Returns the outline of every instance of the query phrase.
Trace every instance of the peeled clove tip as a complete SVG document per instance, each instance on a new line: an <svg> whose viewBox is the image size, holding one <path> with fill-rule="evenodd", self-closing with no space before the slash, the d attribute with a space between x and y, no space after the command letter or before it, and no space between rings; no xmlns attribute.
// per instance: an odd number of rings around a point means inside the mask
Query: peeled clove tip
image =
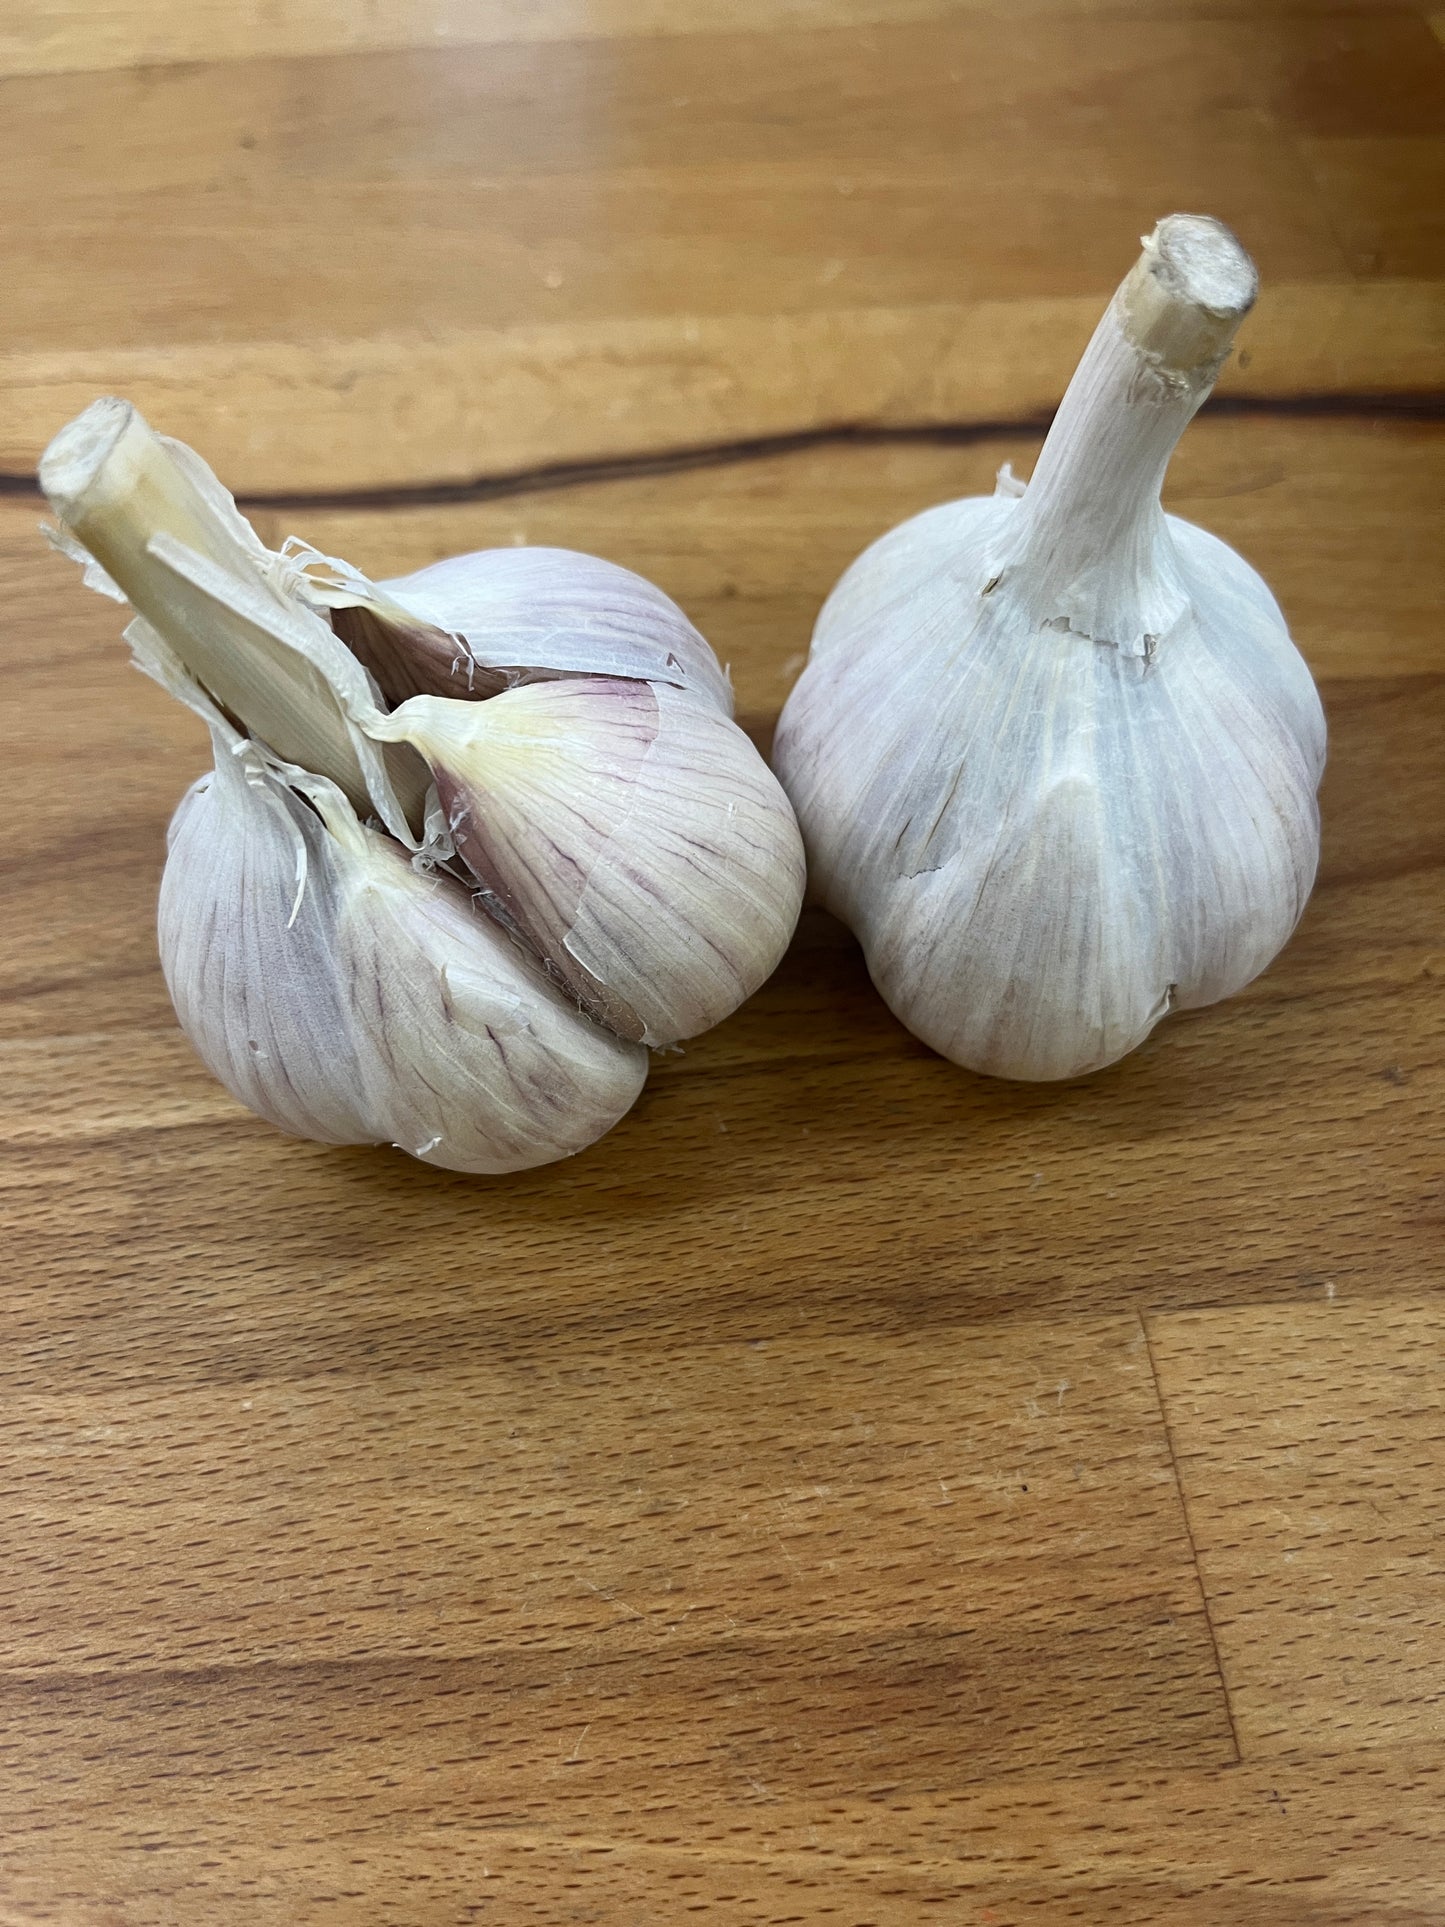
<svg viewBox="0 0 1445 1927"><path fill-rule="evenodd" d="M1258 293L1258 277L1253 261L1228 227L1211 217L1176 213L1164 219L1143 242L1143 254L1119 291L1124 328L1134 345L1163 367L1186 374L1201 373L1211 378Z"/></svg>

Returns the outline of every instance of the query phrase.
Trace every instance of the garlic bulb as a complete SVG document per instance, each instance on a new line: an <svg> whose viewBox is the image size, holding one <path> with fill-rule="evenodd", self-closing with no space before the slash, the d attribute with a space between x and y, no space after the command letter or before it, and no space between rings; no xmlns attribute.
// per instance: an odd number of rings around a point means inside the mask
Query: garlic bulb
<svg viewBox="0 0 1445 1927"><path fill-rule="evenodd" d="M646 1080L646 1052L604 1031L566 1003L451 878L420 874L394 840L363 826L337 786L279 765L214 717L216 767L189 790L172 821L157 926L165 977L180 1024L207 1067L244 1104L286 1132L328 1143L392 1143L431 1164L475 1174L516 1171L574 1154L611 1128L631 1107Z"/></svg>
<svg viewBox="0 0 1445 1927"><path fill-rule="evenodd" d="M456 850L485 889L486 900L583 1007L620 1034L659 1047L709 1028L736 1007L769 975L796 925L804 882L801 844L788 800L746 736L726 717L667 684L595 677L532 683L477 704L422 695L405 703L373 732L412 743L433 767Z"/></svg>
<svg viewBox="0 0 1445 1927"><path fill-rule="evenodd" d="M1135 1048L1169 1009L1204 1005L1236 992L1271 961L1298 921L1315 875L1325 732L1318 696L1268 587L1218 539L1162 511L1158 495L1173 446L1209 391L1257 287L1253 264L1227 229L1201 216L1162 221L1100 323L1058 413L1026 491L1002 476L998 495L946 504L914 518L873 544L845 574L820 614L809 660L780 720L774 763L797 810L818 895L860 937L873 979L894 1012L920 1039L967 1068L1013 1078L1056 1079L1096 1070Z"/></svg>
<svg viewBox="0 0 1445 1927"><path fill-rule="evenodd" d="M297 540L269 552L198 456L154 434L127 403L102 401L59 433L41 461L41 481L64 526L55 543L85 565L85 581L138 610L127 634L138 664L207 720L218 759L177 815L161 901L162 960L182 1024L209 1066L246 1103L284 1128L329 1142L393 1141L429 1161L471 1171L514 1170L575 1152L613 1124L642 1088L648 1043L667 1044L724 1018L776 965L796 923L803 883L801 838L783 790L732 717L729 684L706 642L662 591L615 564L561 550L483 551L381 585ZM463 859L483 887L468 893Z"/></svg>

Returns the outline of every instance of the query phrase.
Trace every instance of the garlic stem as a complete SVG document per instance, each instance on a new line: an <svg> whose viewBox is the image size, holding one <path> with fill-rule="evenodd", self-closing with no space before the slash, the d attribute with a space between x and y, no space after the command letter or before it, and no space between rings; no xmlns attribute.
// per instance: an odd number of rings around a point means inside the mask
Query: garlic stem
<svg viewBox="0 0 1445 1927"><path fill-rule="evenodd" d="M1236 331L1258 293L1254 263L1227 228L1207 216L1174 215L1160 222L1099 323L1054 419L1031 481L1001 540L997 571L1027 575L1032 611L1039 622L1079 633L1146 657L1186 606L1159 498L1165 472L1181 433L1210 392Z"/></svg>
<svg viewBox="0 0 1445 1927"><path fill-rule="evenodd" d="M376 807L399 836L421 823L428 780L422 760L403 745L379 749L361 735L355 720L376 707L364 673L323 618L274 581L274 560L204 463L183 446L156 435L131 404L109 397L93 404L54 438L40 462L40 484L62 522L219 705L282 759L332 779L364 817Z"/></svg>

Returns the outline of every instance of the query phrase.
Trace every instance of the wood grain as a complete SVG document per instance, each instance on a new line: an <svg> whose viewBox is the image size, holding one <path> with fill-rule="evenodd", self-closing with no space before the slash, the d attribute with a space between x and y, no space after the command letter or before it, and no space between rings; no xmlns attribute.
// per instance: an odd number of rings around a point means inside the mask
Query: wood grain
<svg viewBox="0 0 1445 1927"><path fill-rule="evenodd" d="M1171 1314L1150 1321L1150 1337L1201 1564L1242 1747L1258 1759L1308 1742L1323 1749L1411 1739L1440 1744L1445 1657L1439 1637L1445 1580L1438 1554L1445 1501L1432 1474L1445 1448L1445 1424L1434 1391L1445 1356L1439 1307L1423 1302L1391 1304L1365 1317L1349 1305Z"/></svg>
<svg viewBox="0 0 1445 1927"><path fill-rule="evenodd" d="M13 1886L9 1920L55 1919L54 1895L65 1893L63 1919L94 1927L130 1914L168 1926L197 1917L336 1922L495 1919L539 1924L612 1919L664 1927L696 1910L748 1926L831 1917L903 1927L936 1914L987 1927L1063 1919L1104 1927L1113 1921L1216 1927L1220 1919L1348 1927L1365 1920L1433 1927L1439 1912L1441 1777L1438 1749L1400 1749L1294 1760L1193 1772L1084 1774L1068 1779L1008 1775L964 1796L915 1797L899 1789L866 1801L828 1800L799 1825L790 1807L759 1795L692 1813L662 1787L634 1812L587 1801L560 1748L557 1775L572 1822L556 1826L557 1796L536 1803L536 1818L438 1797L435 1825L392 1810L382 1824L325 1837L299 1815L319 1793L347 1809L362 1788L404 1789L412 1764L373 1722L371 1776L331 1774L314 1749L290 1771L291 1802L221 1820L176 1808L174 1788L86 1821L56 1818L30 1857L35 1872ZM120 1901L102 1912L84 1898L99 1876ZM260 1747L242 1766L268 1767Z"/></svg>
<svg viewBox="0 0 1445 1927"><path fill-rule="evenodd" d="M12 1716L21 1719L27 1680L40 1717L110 1704L122 1732L171 1676L242 1667L255 1699L238 1747L291 1722L366 1739L379 1708L418 1691L438 1702L426 1744L436 1762L491 1709L486 1754L466 1769L472 1790L519 1801L556 1783L559 1736L618 1799L645 1801L658 1768L657 1727L690 1798L745 1796L753 1781L798 1797L839 1776L857 1789L987 1778L1045 1753L1077 1767L1137 1754L1163 1763L1235 1756L1145 1348L1135 1319L899 1336L889 1343L812 1337L666 1347L643 1373L620 1350L579 1350L543 1363L501 1343L491 1364L388 1374L111 1394L101 1429L90 1397L20 1403L8 1449L40 1547L11 1546L7 1562L38 1610L6 1638ZM76 1570L126 1578L127 1613L73 1582ZM919 1721L947 1719L953 1758L919 1756ZM358 1574L317 1572L338 1526L353 1544ZM77 1540L75 1566L56 1573L42 1549L59 1529ZM173 1732L148 1769L169 1778ZM101 1789L83 1774L70 1781L82 1803ZM188 1571L197 1531L205 1534L206 1563ZM912 1601L906 1626L895 1622L900 1587Z"/></svg>
<svg viewBox="0 0 1445 1927"><path fill-rule="evenodd" d="M467 478L533 462L685 446L836 421L1010 420L1051 408L1138 235L1173 207L1205 208L1235 223L1258 259L1270 293L1246 341L1253 361L1230 381L1266 395L1445 388L1437 221L1445 146L1445 59L1422 17L1406 9L1126 13L967 7L861 27L820 7L761 32L704 30L436 48L271 57L0 79L0 114L27 166L0 179L0 211L10 244L0 464L25 470L58 424L99 391L119 390L199 444L242 491Z"/></svg>
<svg viewBox="0 0 1445 1927"><path fill-rule="evenodd" d="M717 317L683 314L416 333L414 317L376 338L203 343L0 354L0 460L9 474L27 481L48 438L100 393L117 392L196 446L240 494L311 494L471 483L541 466L719 450L740 440L855 424L907 428L1019 425L1048 420L1110 291L1104 280L1092 295ZM1309 396L1352 400L1365 416L1376 394L1435 412L1445 380L1445 282L1340 283L1277 283L1243 330L1244 356L1225 371L1223 393L1260 400Z"/></svg>
<svg viewBox="0 0 1445 1927"><path fill-rule="evenodd" d="M180 11L167 0L110 0L103 10L78 9L71 0L36 0L0 27L0 75L75 72L286 55L290 57L368 50L646 36L771 31L793 27L868 27L969 15L1047 14L1086 22L1098 11L1097 0L889 0L689 0L686 6L650 0L543 0L375 0L361 10L337 0L292 0L283 13L263 0L221 6L200 0ZM1250 14L1258 0L1109 0L1110 16L1189 14L1206 19ZM1353 12L1412 12L1408 0L1355 0ZM1271 0L1276 12L1309 13L1314 0Z"/></svg>
<svg viewBox="0 0 1445 1927"><path fill-rule="evenodd" d="M1434 1927L1445 1914L1445 1608L1439 1580L1445 663L1439 626L1445 48L1416 6L1241 0L728 0L174 6L170 0L45 0L0 27L8 260L0 503L0 780L11 830L0 863L0 1920L80 1927L668 1927L694 1916L733 1925ZM627 562L672 592L731 663L743 721L765 742L831 581L867 541L915 510L1021 471L1136 234L1175 203L1231 218L1260 257L1266 292L1215 409L1185 437L1167 497L1265 572L1323 686L1331 727L1322 880L1294 942L1241 998L1169 1021L1123 1065L1066 1087L995 1086L946 1067L888 1018L841 928L811 911L776 978L725 1026L656 1063L636 1111L568 1165L489 1183L279 1138L210 1082L175 1029L154 955L153 908L168 812L204 758L197 725L125 664L118 612L40 543L33 462L58 423L112 388L207 454L273 542L293 530L381 575L494 542L559 542Z"/></svg>

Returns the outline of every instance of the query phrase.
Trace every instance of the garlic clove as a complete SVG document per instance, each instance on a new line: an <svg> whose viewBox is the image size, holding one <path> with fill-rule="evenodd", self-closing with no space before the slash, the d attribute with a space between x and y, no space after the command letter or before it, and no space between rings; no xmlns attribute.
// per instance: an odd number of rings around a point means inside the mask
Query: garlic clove
<svg viewBox="0 0 1445 1927"><path fill-rule="evenodd" d="M1168 1010L1222 999L1258 974L1288 939L1308 896L1316 866L1324 722L1314 685L1267 587L1218 539L1161 511L1158 491L1174 443L1206 395L1256 286L1252 264L1229 232L1199 216L1164 221L1102 321L1057 416L1027 490L938 506L884 536L847 571L821 612L809 661L782 714L774 761L799 814L816 892L860 936L874 982L912 1032L958 1063L999 1076L1052 1079L1096 1070L1134 1048Z"/></svg>
<svg viewBox="0 0 1445 1927"><path fill-rule="evenodd" d="M475 552L440 561L407 576L372 584L355 569L292 538L282 551L296 566L297 587L315 606L329 609L334 627L373 675L390 704L420 694L478 699L526 681L576 675L632 678L681 687L727 717L733 715L730 685L710 647L674 602L645 578L596 556L550 547L516 547Z"/></svg>
<svg viewBox="0 0 1445 1927"><path fill-rule="evenodd" d="M671 686L601 677L530 684L476 705L423 696L404 704L376 733L410 741L430 762L458 853L482 884L488 903L584 1007L624 1036L659 1047L696 1034L730 1014L776 967L796 925L804 881L801 843L787 798L747 737L730 721Z"/></svg>
<svg viewBox="0 0 1445 1927"><path fill-rule="evenodd" d="M121 593L220 705L281 758L324 775L341 787L356 808L378 812L392 832L410 841L423 816L427 779L423 765L404 745L379 748L358 728L357 719L376 710L376 693L364 671L318 613L287 590L268 552L206 464L186 446L156 435L129 403L108 398L95 403L54 438L40 461L40 482L71 540L60 546L94 560L85 580L105 593Z"/></svg>
<svg viewBox="0 0 1445 1927"><path fill-rule="evenodd" d="M334 630L374 680L388 706L394 708L415 695L433 693L465 700L484 700L531 676L517 667L491 668L480 662L462 637L423 621L397 605L379 597L363 605L333 607L330 618Z"/></svg>
<svg viewBox="0 0 1445 1927"><path fill-rule="evenodd" d="M571 1007L450 877L421 875L395 841L362 826L340 789L293 773L305 796L251 743L215 728L216 768L188 791L172 822L157 925L166 979L181 1026L210 1070L240 1101L287 1133L328 1143L389 1143L443 1169L492 1174L525 1169L577 1153L612 1127L631 1107L646 1080L646 1053L601 1029Z"/></svg>

